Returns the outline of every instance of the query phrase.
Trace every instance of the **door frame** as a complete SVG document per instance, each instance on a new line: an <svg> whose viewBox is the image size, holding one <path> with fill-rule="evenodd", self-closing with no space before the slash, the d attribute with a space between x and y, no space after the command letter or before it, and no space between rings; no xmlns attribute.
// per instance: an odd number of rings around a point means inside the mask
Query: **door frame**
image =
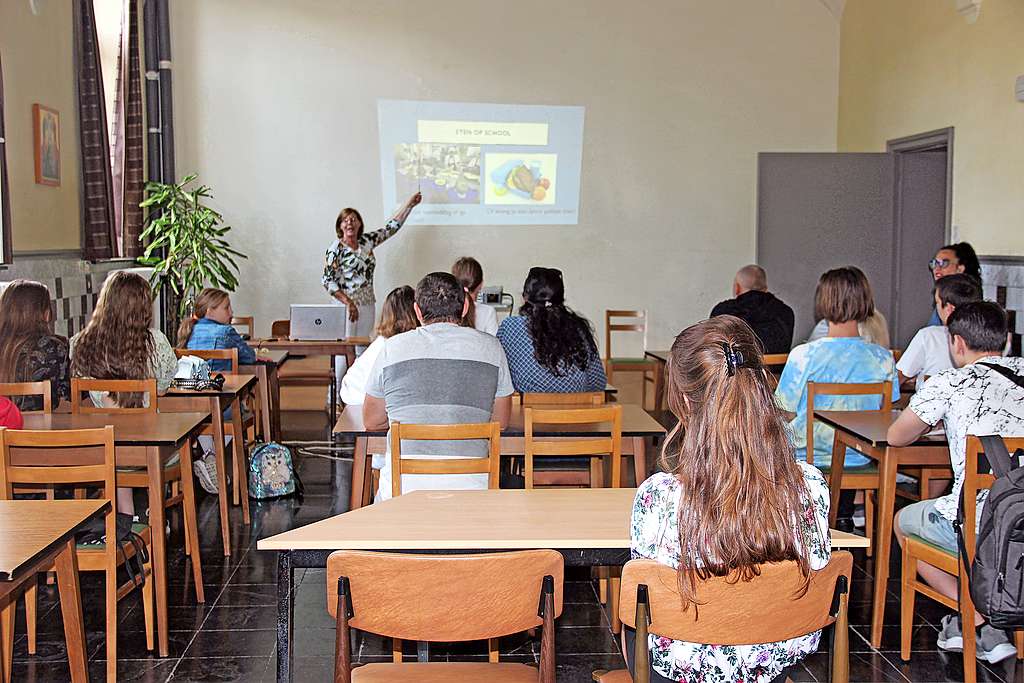
<svg viewBox="0 0 1024 683"><path fill-rule="evenodd" d="M902 154L929 151L946 148L946 183L945 236L946 244L952 241L953 160L954 126L944 128L889 140L886 144L886 152L895 153L895 160L894 225L897 232L900 228L898 221L901 207L900 179L902 171Z"/></svg>

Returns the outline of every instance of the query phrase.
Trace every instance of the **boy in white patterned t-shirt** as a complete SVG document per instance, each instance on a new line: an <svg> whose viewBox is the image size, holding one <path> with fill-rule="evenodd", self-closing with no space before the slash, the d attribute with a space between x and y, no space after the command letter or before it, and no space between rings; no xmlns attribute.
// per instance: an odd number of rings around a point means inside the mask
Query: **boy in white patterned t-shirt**
<svg viewBox="0 0 1024 683"><path fill-rule="evenodd" d="M961 305L949 316L950 351L955 367L932 376L911 399L909 406L888 430L889 445L900 446L911 444L940 422L944 423L955 478L952 493L936 499L924 500L903 508L897 516L896 533L901 546L906 536L916 536L956 554L957 540L954 528L965 471L966 435L1024 436L1024 389L1003 372L1008 371L1024 382L1024 358L1002 358L1007 333L1007 316L1000 306L991 302L974 302ZM1004 632L983 624L977 636L977 657L990 662L999 661L1015 654L1016 650ZM957 596L957 578L925 562L918 561L918 570L922 578L941 593L955 600ZM942 649L961 650L963 641L956 614L943 617L938 643ZM978 515L986 495L985 490L978 495ZM975 626L983 623L982 617L976 613Z"/></svg>

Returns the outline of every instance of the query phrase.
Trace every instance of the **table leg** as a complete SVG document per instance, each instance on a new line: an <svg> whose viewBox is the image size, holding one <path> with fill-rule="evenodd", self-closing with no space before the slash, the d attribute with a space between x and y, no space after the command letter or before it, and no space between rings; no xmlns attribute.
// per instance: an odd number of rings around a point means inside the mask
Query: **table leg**
<svg viewBox="0 0 1024 683"><path fill-rule="evenodd" d="M278 368L276 366L268 369L268 379L270 399L271 427L271 440L276 441L280 441L281 437L280 409L280 389Z"/></svg>
<svg viewBox="0 0 1024 683"><path fill-rule="evenodd" d="M660 361L654 373L655 409L659 413L663 410L664 400L664 384L666 364Z"/></svg>
<svg viewBox="0 0 1024 683"><path fill-rule="evenodd" d="M60 604L64 627L71 679L75 683L88 681L86 643L85 636L82 605L79 587L78 565L74 539L69 539L57 556L55 561L60 598Z"/></svg>
<svg viewBox="0 0 1024 683"><path fill-rule="evenodd" d="M355 442L351 477L350 510L354 510L364 506L365 501L363 497L365 482L367 455L367 439L364 437L356 436Z"/></svg>
<svg viewBox="0 0 1024 683"><path fill-rule="evenodd" d="M336 354L330 354L330 375L329 379L330 399L329 429L333 430L334 424L336 419L337 407L337 378L335 366L336 360Z"/></svg>
<svg viewBox="0 0 1024 683"><path fill-rule="evenodd" d="M646 441L645 437L633 437L633 456L635 483L638 487L647 477L646 446Z"/></svg>
<svg viewBox="0 0 1024 683"><path fill-rule="evenodd" d="M891 448L886 447L880 456L879 465L879 481L878 504L876 512L876 536L874 552L874 569L875 573L872 618L871 637L871 646L877 649L881 644L889 566L889 557L894 517L897 459Z"/></svg>
<svg viewBox="0 0 1024 683"><path fill-rule="evenodd" d="M841 436L841 431L835 430L830 472L828 479L830 490L829 524L831 528L835 527L836 522L845 462L846 445Z"/></svg>
<svg viewBox="0 0 1024 683"><path fill-rule="evenodd" d="M14 633L16 604L16 593L9 593L6 597L0 600L3 604L0 620L0 638L2 638L3 664L1 668L3 677L3 683L11 683L12 677Z"/></svg>
<svg viewBox="0 0 1024 683"><path fill-rule="evenodd" d="M155 591L158 644L159 655L164 658L169 655L167 586L166 579L166 548L165 509L163 503L164 481L163 470L164 453L157 447L147 447L147 465L149 480L149 511L153 554L152 569ZM183 478L191 476L192 472L182 472ZM194 552L198 553L199 549L195 547Z"/></svg>
<svg viewBox="0 0 1024 683"><path fill-rule="evenodd" d="M262 437L265 441L272 441L271 409L272 410L270 397L269 378L269 372L266 365L260 365L257 370L259 389L259 394L261 407Z"/></svg>
<svg viewBox="0 0 1024 683"><path fill-rule="evenodd" d="M278 609L277 622L277 644L276 648L277 668L277 682L282 683L289 683L292 679L292 660L290 648L293 636L294 599L293 588L293 572L290 553L282 550L278 555L278 569L277 576L278 588L277 605Z"/></svg>
<svg viewBox="0 0 1024 683"><path fill-rule="evenodd" d="M214 449L217 472L218 500L222 533L222 540L224 556L228 558L231 554L229 511L229 494L227 484L227 471L224 441L223 415L221 409L219 399L211 396L210 401L211 420L213 429Z"/></svg>
<svg viewBox="0 0 1024 683"><path fill-rule="evenodd" d="M192 471L191 444L187 442L179 451L181 464L183 497L182 504L186 542L186 547L191 549L190 560L192 567L197 603L201 604L205 603L205 592L199 548L198 528L198 511L195 497L194 478L190 475Z"/></svg>
<svg viewBox="0 0 1024 683"><path fill-rule="evenodd" d="M248 460L244 438L245 436L241 413L241 402L237 395L232 402L232 424L234 436L233 441L234 458L236 469L234 475L236 484L235 491L240 497L244 523L249 524L251 520L250 515L248 488Z"/></svg>

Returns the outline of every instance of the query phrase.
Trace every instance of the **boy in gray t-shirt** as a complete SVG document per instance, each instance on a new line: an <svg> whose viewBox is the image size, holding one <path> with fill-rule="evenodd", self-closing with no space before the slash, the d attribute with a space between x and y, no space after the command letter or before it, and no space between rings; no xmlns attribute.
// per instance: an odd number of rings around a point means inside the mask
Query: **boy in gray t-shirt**
<svg viewBox="0 0 1024 683"><path fill-rule="evenodd" d="M459 324L468 305L463 288L452 275L438 272L427 275L416 287L416 311L423 327L388 338L370 374L362 411L366 428L381 428L393 421L414 424L449 424L497 421L506 427L511 407L512 383L504 351L496 338ZM487 455L486 442L409 441L403 443L403 457L478 457ZM487 489L487 474L449 475L406 475L402 479L402 493L423 489ZM390 440L387 457L382 471L376 501L391 498Z"/></svg>

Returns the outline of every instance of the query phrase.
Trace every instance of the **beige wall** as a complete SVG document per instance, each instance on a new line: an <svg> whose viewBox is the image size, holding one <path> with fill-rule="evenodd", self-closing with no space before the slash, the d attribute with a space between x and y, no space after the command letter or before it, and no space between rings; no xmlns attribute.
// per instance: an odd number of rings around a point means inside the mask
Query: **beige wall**
<svg viewBox="0 0 1024 683"><path fill-rule="evenodd" d="M249 255L234 310L256 315L259 330L268 332L270 319L287 317L290 302L328 302L319 282L324 251L334 237L332 224L340 207L356 205L372 227L383 223L376 114L378 98L582 105L586 110L580 225L557 227L410 227L378 251L377 299L394 286L414 282L429 270L447 269L459 254L475 255L483 263L487 282L519 292L530 265L558 266L565 272L569 303L590 318L602 337L604 309L649 307L653 321L651 344L663 346L684 326L706 316L714 303L729 296L734 270L754 258L756 153L765 150L835 150L839 24L819 0L745 1L654 0L640 5L583 0L523 0L513 7L465 0L439 2L294 0L177 0L171 3L178 175L195 170L215 191L217 204L233 227L232 242Z"/></svg>
<svg viewBox="0 0 1024 683"><path fill-rule="evenodd" d="M968 24L949 0L858 0L847 2L842 21L838 146L841 151L883 151L887 140L949 126L955 127L953 213L954 237L972 242L979 253L1024 255L1024 192L1020 191L1024 170L1024 105L1014 99L1014 79L1024 71L1024 4L1018 0L984 0L977 23Z"/></svg>
<svg viewBox="0 0 1024 683"><path fill-rule="evenodd" d="M0 48L3 57L4 99L13 247L15 251L73 250L80 248L80 164L77 141L77 118L73 66L72 2L63 1L42 3L43 10L39 16L32 15L27 1L6 0L0 3ZM35 184L32 138L32 106L35 102L58 110L60 114L61 178L60 188Z"/></svg>

